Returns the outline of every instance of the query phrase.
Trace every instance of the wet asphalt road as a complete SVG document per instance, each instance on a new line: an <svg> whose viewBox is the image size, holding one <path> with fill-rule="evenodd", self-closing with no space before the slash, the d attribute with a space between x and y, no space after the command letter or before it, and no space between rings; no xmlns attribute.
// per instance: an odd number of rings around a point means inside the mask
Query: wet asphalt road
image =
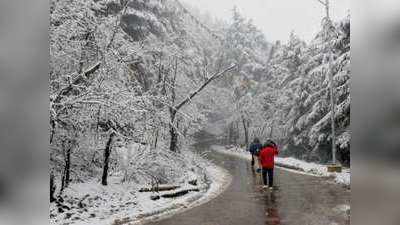
<svg viewBox="0 0 400 225"><path fill-rule="evenodd" d="M350 191L344 188L339 185L328 183L325 178L316 177L294 173L279 169L275 169L275 183L277 190L271 191L261 189L261 177L251 169L250 162L236 157L213 152L208 154L207 158L222 167L229 171L233 178L231 185L220 195L216 198L202 205L176 215L170 218L151 223L153 225L276 225L280 224L295 225L319 225L350 224L349 217L346 213L338 209L342 205L350 205ZM197 151L203 151L206 147L198 147Z"/></svg>

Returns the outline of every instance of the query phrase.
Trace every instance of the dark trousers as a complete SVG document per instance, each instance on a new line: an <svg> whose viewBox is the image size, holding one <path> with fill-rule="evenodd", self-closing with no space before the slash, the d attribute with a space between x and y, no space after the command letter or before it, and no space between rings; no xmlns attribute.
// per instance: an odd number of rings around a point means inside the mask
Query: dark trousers
<svg viewBox="0 0 400 225"><path fill-rule="evenodd" d="M253 153L252 155L251 153L252 158L251 162L251 166L254 166L255 162Z"/></svg>
<svg viewBox="0 0 400 225"><path fill-rule="evenodd" d="M269 169L270 168L266 169L268 168L263 168L262 170L262 174L264 185L268 185L269 187L273 187L273 168Z"/></svg>

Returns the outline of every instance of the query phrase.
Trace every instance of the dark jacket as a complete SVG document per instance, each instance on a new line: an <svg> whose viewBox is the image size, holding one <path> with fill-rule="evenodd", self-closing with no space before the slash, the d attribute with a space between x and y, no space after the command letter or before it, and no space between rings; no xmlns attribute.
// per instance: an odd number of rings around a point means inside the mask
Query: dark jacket
<svg viewBox="0 0 400 225"><path fill-rule="evenodd" d="M251 143L250 147L249 148L249 152L253 155L258 155L258 154L262 147L262 144L260 143Z"/></svg>

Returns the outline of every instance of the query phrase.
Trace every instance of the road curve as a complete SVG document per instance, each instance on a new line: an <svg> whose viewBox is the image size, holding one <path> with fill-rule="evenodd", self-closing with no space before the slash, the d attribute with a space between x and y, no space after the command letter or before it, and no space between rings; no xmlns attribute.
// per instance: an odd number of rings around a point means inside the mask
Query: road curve
<svg viewBox="0 0 400 225"><path fill-rule="evenodd" d="M233 177L232 183L225 192L216 198L204 204L187 211L163 220L148 223L152 225L278 225L282 224L293 225L311 225L350 224L349 216L345 209L350 203L350 191L338 185L329 183L323 178L294 173L284 170L276 169L275 176L275 183L279 189L272 191L266 191L261 188L261 179L259 175L252 170L249 162L240 158L219 153L213 152L208 154L207 158L230 172ZM208 150L208 146L203 146L197 145L197 151L203 151Z"/></svg>

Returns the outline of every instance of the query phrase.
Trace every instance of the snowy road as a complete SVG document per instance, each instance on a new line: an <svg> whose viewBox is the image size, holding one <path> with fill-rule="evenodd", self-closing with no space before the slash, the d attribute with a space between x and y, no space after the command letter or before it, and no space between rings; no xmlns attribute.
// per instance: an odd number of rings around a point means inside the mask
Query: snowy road
<svg viewBox="0 0 400 225"><path fill-rule="evenodd" d="M262 190L260 187L261 177L252 171L248 161L240 158L219 153L210 153L207 157L218 165L228 170L234 178L230 186L226 191L216 198L207 203L167 219L156 222L149 223L155 225L270 225L286 224L303 225L317 225L350 224L348 212L346 212L350 203L350 191L345 189L339 185L328 183L322 178L288 172L288 171L276 169L275 176L275 182L279 189L272 192ZM208 147L197 147L199 152Z"/></svg>

